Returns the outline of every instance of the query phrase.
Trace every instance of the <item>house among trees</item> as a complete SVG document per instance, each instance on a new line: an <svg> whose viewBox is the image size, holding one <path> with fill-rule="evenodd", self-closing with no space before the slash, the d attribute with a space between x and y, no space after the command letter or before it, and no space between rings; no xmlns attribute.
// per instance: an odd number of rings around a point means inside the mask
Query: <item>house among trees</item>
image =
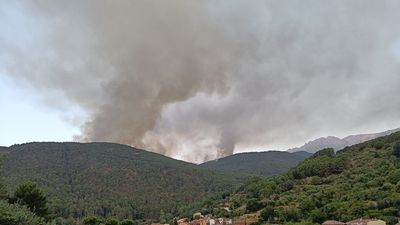
<svg viewBox="0 0 400 225"><path fill-rule="evenodd" d="M360 219L353 220L346 223L340 222L341 221L329 220L328 220L321 224L323 225L386 225L386 222L382 220L372 219L364 219L360 218ZM398 224L395 225L400 225L400 223Z"/></svg>
<svg viewBox="0 0 400 225"><path fill-rule="evenodd" d="M189 222L189 225L208 225L208 220L204 218L199 219L193 220Z"/></svg>
<svg viewBox="0 0 400 225"><path fill-rule="evenodd" d="M327 220L329 221L325 221L325 222L321 224L324 225L345 225L345 223L339 221L331 220Z"/></svg>
<svg viewBox="0 0 400 225"><path fill-rule="evenodd" d="M386 225L386 222L382 220L372 219L364 219L360 218L360 219L353 220L346 223L348 225Z"/></svg>

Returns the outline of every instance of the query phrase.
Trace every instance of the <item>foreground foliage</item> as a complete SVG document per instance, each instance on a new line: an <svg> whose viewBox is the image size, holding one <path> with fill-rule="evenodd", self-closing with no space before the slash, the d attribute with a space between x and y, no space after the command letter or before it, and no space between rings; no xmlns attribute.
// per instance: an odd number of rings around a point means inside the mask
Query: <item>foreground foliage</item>
<svg viewBox="0 0 400 225"><path fill-rule="evenodd" d="M329 219L347 221L357 218L377 218L385 220L389 224L396 224L400 216L400 132L391 135L349 147L335 153L332 149L325 149L302 162L285 175L272 178L266 178L256 177L248 180L245 185L240 188L238 192L225 201L237 213L241 215L249 213L259 213L259 223L269 222L273 223L302 224L319 223Z"/></svg>
<svg viewBox="0 0 400 225"><path fill-rule="evenodd" d="M44 219L37 216L27 208L23 206L16 204L10 204L3 200L0 200L0 224L3 225L43 225L45 224Z"/></svg>

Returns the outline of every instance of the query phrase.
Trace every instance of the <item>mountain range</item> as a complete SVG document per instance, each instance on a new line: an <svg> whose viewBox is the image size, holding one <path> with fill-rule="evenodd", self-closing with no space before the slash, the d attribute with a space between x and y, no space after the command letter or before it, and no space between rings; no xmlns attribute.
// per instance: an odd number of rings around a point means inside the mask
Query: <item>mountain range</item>
<svg viewBox="0 0 400 225"><path fill-rule="evenodd" d="M314 153L324 148L332 148L336 150L339 150L349 146L357 144L374 139L380 137L388 135L400 131L400 127L396 129L390 130L383 132L377 133L365 134L351 135L344 138L339 138L334 136L322 137L315 140L309 142L300 147L290 149L287 151L292 152L304 151Z"/></svg>

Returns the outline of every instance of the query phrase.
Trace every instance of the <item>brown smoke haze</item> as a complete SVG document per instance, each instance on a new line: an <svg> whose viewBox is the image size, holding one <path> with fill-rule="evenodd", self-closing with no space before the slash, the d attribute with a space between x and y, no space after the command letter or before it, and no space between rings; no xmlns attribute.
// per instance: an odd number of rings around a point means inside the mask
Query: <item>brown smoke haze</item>
<svg viewBox="0 0 400 225"><path fill-rule="evenodd" d="M286 147L323 134L340 134L353 131L398 127L400 115L400 1L350 0L327 1L313 0L297 1L231 0L219 1L177 0L63 1L42 0L38 1L6 1L0 8L0 13L14 13L19 15L20 21L14 21L16 32L0 30L0 62L7 74L23 87L29 87L43 95L50 106L65 109L78 106L89 115L82 127L82 133L75 138L82 141L106 141L123 143L196 162L232 154L235 150L256 147Z"/></svg>

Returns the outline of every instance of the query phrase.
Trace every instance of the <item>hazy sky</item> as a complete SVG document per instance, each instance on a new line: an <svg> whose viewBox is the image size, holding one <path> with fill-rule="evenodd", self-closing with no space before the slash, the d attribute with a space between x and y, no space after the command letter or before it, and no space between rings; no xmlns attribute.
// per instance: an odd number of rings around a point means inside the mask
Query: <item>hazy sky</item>
<svg viewBox="0 0 400 225"><path fill-rule="evenodd" d="M295 1L236 0L216 1L179 0L165 1L148 0L138 1L55 1L51 0L27 1L4 0L0 6L0 124L0 146L30 141L107 141L123 143L147 149L177 158L198 162L242 151L277 149L285 150L321 136L333 135L341 137L351 134L377 132L400 127L400 25L400 1L348 0L326 1L315 0Z"/></svg>

